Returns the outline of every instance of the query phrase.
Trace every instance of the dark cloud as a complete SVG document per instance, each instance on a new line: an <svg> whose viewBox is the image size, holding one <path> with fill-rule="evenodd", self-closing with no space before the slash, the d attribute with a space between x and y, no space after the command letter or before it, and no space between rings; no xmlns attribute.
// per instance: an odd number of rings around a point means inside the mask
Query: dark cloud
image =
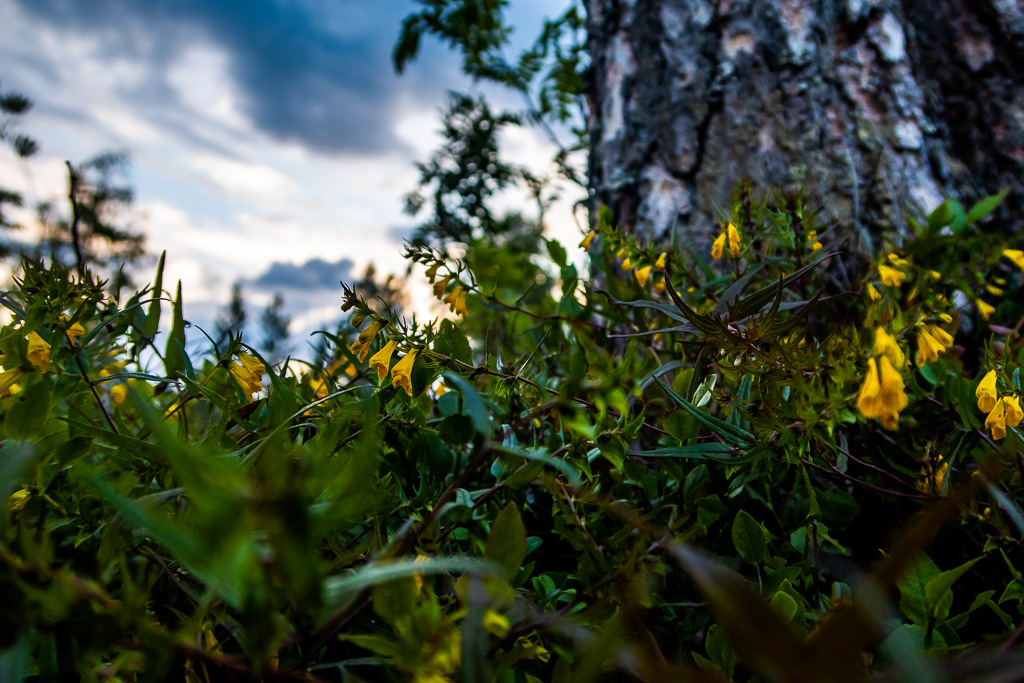
<svg viewBox="0 0 1024 683"><path fill-rule="evenodd" d="M443 97L444 83L452 84L451 60L434 60L408 76L395 77L389 56L403 17L416 8L412 0L152 0L15 0L23 12L35 22L99 39L105 57L127 59L147 67L152 74L129 94L153 106L173 105L176 94L166 78L168 68L190 46L209 41L229 53L231 74L243 98L244 110L259 128L275 137L327 152L375 152L399 145L390 130L402 90L433 104Z"/></svg>
<svg viewBox="0 0 1024 683"><path fill-rule="evenodd" d="M317 258L300 265L280 262L275 262L261 275L253 281L254 285L268 290L293 289L308 291L331 289L339 289L339 282L350 279L353 262L346 258L333 263Z"/></svg>

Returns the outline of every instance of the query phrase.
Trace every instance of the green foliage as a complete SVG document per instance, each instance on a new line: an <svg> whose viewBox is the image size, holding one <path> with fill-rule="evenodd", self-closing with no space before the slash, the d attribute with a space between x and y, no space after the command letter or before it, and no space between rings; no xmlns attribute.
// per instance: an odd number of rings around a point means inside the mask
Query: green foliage
<svg viewBox="0 0 1024 683"><path fill-rule="evenodd" d="M870 676L994 680L1021 665L1022 652L1010 635L1024 622L1020 553L1024 528L1020 417L1015 417L1024 347L1014 327L1023 315L1024 255L981 230L995 199L967 211L945 210L859 277L799 195L754 196L741 189L728 209L720 258L692 249L657 252L603 222L586 243L608 291L591 290L560 244L548 242L543 256L519 241L470 242L459 260L415 243L407 248L456 316L423 324L345 287L349 332L323 336L323 360L292 361L266 375L266 361L232 334L216 345L187 325L187 301L164 290L161 259L153 286L121 302L90 277L28 260L15 289L1 298L14 320L0 329L0 508L0 671L6 679L161 680L622 680L862 680ZM517 263L528 252L533 266L491 272L492 263ZM170 311L171 327L154 348L161 311ZM961 234L945 230L965 216Z"/></svg>

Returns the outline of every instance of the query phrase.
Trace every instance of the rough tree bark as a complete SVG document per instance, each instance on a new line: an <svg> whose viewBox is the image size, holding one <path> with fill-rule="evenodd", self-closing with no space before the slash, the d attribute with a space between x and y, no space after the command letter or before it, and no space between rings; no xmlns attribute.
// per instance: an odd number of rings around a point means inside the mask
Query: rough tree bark
<svg viewBox="0 0 1024 683"><path fill-rule="evenodd" d="M712 204L727 202L738 178L750 178L756 187L803 184L824 204L825 215L853 229L864 247L881 228L906 229L906 216L924 215L949 195L970 202L1006 188L1012 192L1000 216L1019 230L1024 200L1024 1L1018 0L587 0L592 61L590 177L594 200L611 206L618 224L655 239L664 239L673 226L687 239L709 239L715 218Z"/></svg>

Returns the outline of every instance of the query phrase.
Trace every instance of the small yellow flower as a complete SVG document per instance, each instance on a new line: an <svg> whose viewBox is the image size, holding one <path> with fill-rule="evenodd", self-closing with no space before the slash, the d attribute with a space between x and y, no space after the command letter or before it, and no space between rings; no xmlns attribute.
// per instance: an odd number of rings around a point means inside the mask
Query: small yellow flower
<svg viewBox="0 0 1024 683"><path fill-rule="evenodd" d="M33 490L27 489L22 489L11 494L8 501L11 511L19 511L25 507L34 494Z"/></svg>
<svg viewBox="0 0 1024 683"><path fill-rule="evenodd" d="M437 282L433 284L433 293L435 297L439 299L442 298L449 283L452 279L453 275L448 275Z"/></svg>
<svg viewBox="0 0 1024 683"><path fill-rule="evenodd" d="M902 285L906 277L906 273L892 267L882 264L878 264L878 272L883 284L887 286L894 286L898 287Z"/></svg>
<svg viewBox="0 0 1024 683"><path fill-rule="evenodd" d="M649 265L642 268L638 268L635 272L636 277L638 281L641 286L645 286L649 276L652 266Z"/></svg>
<svg viewBox="0 0 1024 683"><path fill-rule="evenodd" d="M397 340L390 340L375 354L369 359L369 368L377 368L378 377L379 381L383 381L388 374L391 358L397 346Z"/></svg>
<svg viewBox="0 0 1024 683"><path fill-rule="evenodd" d="M243 351L237 353L238 361L229 363L228 369L242 388L245 393L250 396L262 391L262 376L265 371L265 366L255 356Z"/></svg>
<svg viewBox="0 0 1024 683"><path fill-rule="evenodd" d="M1006 425L1010 427L1016 427L1024 418L1024 413L1021 408L1019 401L1019 397L1016 395L1003 397L1002 401L1004 405L1006 420Z"/></svg>
<svg viewBox="0 0 1024 683"><path fill-rule="evenodd" d="M7 398L16 393L17 382L21 376L26 372L20 368L13 368L0 373L0 399Z"/></svg>
<svg viewBox="0 0 1024 683"><path fill-rule="evenodd" d="M897 268L901 268L909 265L909 261L905 259L899 257L895 253L891 253L887 255L887 259L893 266Z"/></svg>
<svg viewBox="0 0 1024 683"><path fill-rule="evenodd" d="M654 292L658 294L662 294L667 290L666 283L664 278L659 278L654 285Z"/></svg>
<svg viewBox="0 0 1024 683"><path fill-rule="evenodd" d="M983 319L987 321L995 311L995 307L980 299L976 299L976 304L979 312L983 318Z"/></svg>
<svg viewBox="0 0 1024 683"><path fill-rule="evenodd" d="M1003 400L1000 400L989 414L985 422L985 427L991 430L992 438L997 440L1005 438L1006 432L1006 423L1005 404Z"/></svg>
<svg viewBox="0 0 1024 683"><path fill-rule="evenodd" d="M812 253L813 252L815 252L823 248L823 245L819 242L815 241L811 246Z"/></svg>
<svg viewBox="0 0 1024 683"><path fill-rule="evenodd" d="M380 330L384 328L386 323L382 321L374 321L359 333L356 341L351 346L353 353L357 353L359 361L364 362L368 354L371 343Z"/></svg>
<svg viewBox="0 0 1024 683"><path fill-rule="evenodd" d="M444 302L448 305L451 311L463 317L467 316L466 299L467 291L463 286L459 286L444 298Z"/></svg>
<svg viewBox="0 0 1024 683"><path fill-rule="evenodd" d="M37 367L40 372L44 372L48 368L50 357L51 345L41 338L35 331L28 333L28 348L27 357L30 362Z"/></svg>
<svg viewBox="0 0 1024 683"><path fill-rule="evenodd" d="M591 229L579 244L579 247L585 250L589 250L592 241L596 233Z"/></svg>
<svg viewBox="0 0 1024 683"><path fill-rule="evenodd" d="M938 360L938 356L953 345L953 338L943 329L935 325L927 325L917 333L918 352L916 358L917 365L922 366L928 362Z"/></svg>
<svg viewBox="0 0 1024 683"><path fill-rule="evenodd" d="M630 258L626 257L622 262L620 267L624 272L628 272L632 266Z"/></svg>
<svg viewBox="0 0 1024 683"><path fill-rule="evenodd" d="M616 252L615 257L617 259L627 259L628 254L625 248L621 248Z"/></svg>
<svg viewBox="0 0 1024 683"><path fill-rule="evenodd" d="M662 252L658 257L655 264L655 268L660 271L665 269L667 261L667 252Z"/></svg>
<svg viewBox="0 0 1024 683"><path fill-rule="evenodd" d="M730 252L735 256L738 256L740 252L740 236L735 226L730 222L727 226L727 234Z"/></svg>
<svg viewBox="0 0 1024 683"><path fill-rule="evenodd" d="M432 285L436 277L437 272L441 266L441 262L439 261L434 263L426 269L425 273L428 280Z"/></svg>
<svg viewBox="0 0 1024 683"><path fill-rule="evenodd" d="M1000 288L990 284L985 287L986 291L994 296L1000 296L1003 294L1003 290Z"/></svg>
<svg viewBox="0 0 1024 683"><path fill-rule="evenodd" d="M885 428L892 430L897 428L899 412L909 404L904 391L904 383L901 375L894 367L887 356L883 355L877 359L877 365L880 370L876 370L876 360L869 361L868 373L862 385L856 408L867 418L879 420Z"/></svg>
<svg viewBox="0 0 1024 683"><path fill-rule="evenodd" d="M885 355L891 362L894 367L902 370L906 364L906 358L896 339L881 327L875 329L875 340L873 350L874 355Z"/></svg>
<svg viewBox="0 0 1024 683"><path fill-rule="evenodd" d="M715 240L712 246L711 255L713 259L720 259L723 254L726 237L726 235L723 231Z"/></svg>
<svg viewBox="0 0 1024 683"><path fill-rule="evenodd" d="M985 413L989 413L995 408L997 400L996 386L997 374L996 370L992 369L983 377L976 390L977 405L980 411Z"/></svg>
<svg viewBox="0 0 1024 683"><path fill-rule="evenodd" d="M85 329L80 323L75 323L66 328L66 334L71 344L74 345L77 339L85 334ZM69 319L68 315L61 314L61 321L66 323Z"/></svg>
<svg viewBox="0 0 1024 683"><path fill-rule="evenodd" d="M408 396L412 396L411 374L414 366L415 360L420 350L414 348L407 353L392 369L392 385L402 387L406 392Z"/></svg>
<svg viewBox="0 0 1024 683"><path fill-rule="evenodd" d="M881 295L875 287L871 284L867 284L866 289L868 296L870 301L877 301L881 299Z"/></svg>
<svg viewBox="0 0 1024 683"><path fill-rule="evenodd" d="M925 494L935 493L937 496L940 492L949 467L949 459L943 460L940 454L936 459L937 461L941 460L941 464L938 467L933 469L930 462L926 462L921 468L921 472L925 479L917 485L917 488Z"/></svg>
<svg viewBox="0 0 1024 683"><path fill-rule="evenodd" d="M1002 252L1002 255L1009 259L1020 269L1024 272L1024 251L1011 249L1007 249Z"/></svg>
<svg viewBox="0 0 1024 683"><path fill-rule="evenodd" d="M493 609L487 609L483 617L482 624L485 630L499 638L504 638L508 633L510 629L510 623L507 617Z"/></svg>

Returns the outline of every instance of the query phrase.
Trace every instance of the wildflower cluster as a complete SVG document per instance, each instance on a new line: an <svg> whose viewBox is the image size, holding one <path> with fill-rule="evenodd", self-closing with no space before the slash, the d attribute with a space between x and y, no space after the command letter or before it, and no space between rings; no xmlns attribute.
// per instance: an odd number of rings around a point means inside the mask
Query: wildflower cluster
<svg viewBox="0 0 1024 683"><path fill-rule="evenodd" d="M215 343L187 323L181 293L164 292L161 265L151 287L127 299L106 293L103 284L29 261L14 291L0 297L11 318L0 330L0 573L3 669L55 680L404 680L440 683L458 680L832 680L836 671L883 677L952 669L963 678L1019 671L1018 633L1024 616L1019 557L1024 480L1021 476L1024 255L986 225L984 209L938 211L867 262L827 247L842 242L799 193L755 194L743 187L726 207L714 250L643 243L600 211L574 259L555 239L526 254L515 245L466 243L458 258L412 243L406 251L453 315L423 322L352 286L342 288L344 321L320 338L315 357L273 365L238 337ZM893 520L911 520L916 526L890 542ZM847 566L868 574L851 583Z"/></svg>

